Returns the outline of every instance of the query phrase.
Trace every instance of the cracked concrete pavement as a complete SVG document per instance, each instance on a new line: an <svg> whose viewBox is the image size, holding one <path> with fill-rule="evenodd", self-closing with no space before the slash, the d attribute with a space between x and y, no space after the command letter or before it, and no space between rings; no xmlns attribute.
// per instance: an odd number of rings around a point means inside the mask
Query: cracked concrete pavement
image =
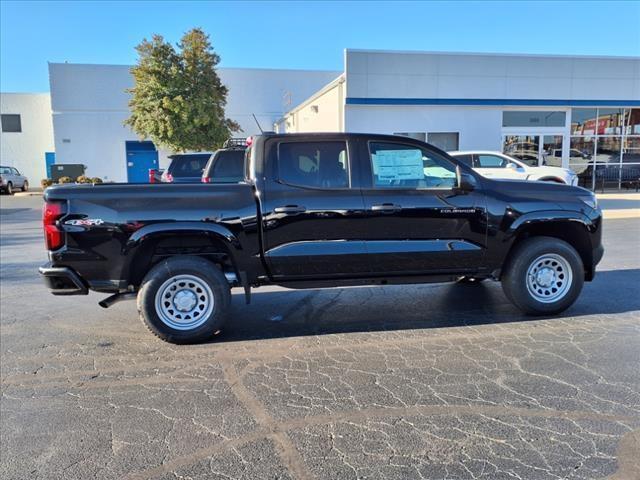
<svg viewBox="0 0 640 480"><path fill-rule="evenodd" d="M46 260L39 223L41 198L1 198L1 323L0 477L4 479L212 479L357 479L555 479L640 479L640 219L606 220L604 241L607 251L595 281L586 285L579 302L558 318L526 318L507 302L498 284L406 286L297 291L274 288L255 289L252 305L244 306L242 293L234 293L232 321L213 343L190 346L167 345L153 337L138 320L133 302L123 302L105 311L97 306L98 293L83 297L52 297L37 278L37 266Z"/></svg>

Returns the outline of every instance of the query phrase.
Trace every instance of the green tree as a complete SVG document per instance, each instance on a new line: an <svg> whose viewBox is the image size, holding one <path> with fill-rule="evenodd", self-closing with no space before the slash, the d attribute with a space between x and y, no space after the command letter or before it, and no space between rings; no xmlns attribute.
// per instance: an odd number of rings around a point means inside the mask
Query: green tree
<svg viewBox="0 0 640 480"><path fill-rule="evenodd" d="M240 130L239 124L225 117L227 89L221 82L215 69L221 58L214 52L207 35L198 27L185 34L177 45L178 51L159 35L154 35L150 41L144 39L136 48L139 55L138 63L131 69L136 85L126 91L132 95L129 104L131 115L124 123L142 138L149 138L157 145L179 152L189 150L197 151L217 149L232 133Z"/></svg>

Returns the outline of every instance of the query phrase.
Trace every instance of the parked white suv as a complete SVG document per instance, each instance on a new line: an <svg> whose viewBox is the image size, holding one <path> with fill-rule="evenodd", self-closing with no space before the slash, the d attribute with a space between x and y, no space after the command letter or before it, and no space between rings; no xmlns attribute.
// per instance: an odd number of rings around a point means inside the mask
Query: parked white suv
<svg viewBox="0 0 640 480"><path fill-rule="evenodd" d="M564 168L547 166L537 167L530 166L519 160L502 153L493 151L455 151L447 153L472 167L476 171L487 178L498 179L527 180L547 181L572 185L577 185L578 181L577 175L573 171Z"/></svg>

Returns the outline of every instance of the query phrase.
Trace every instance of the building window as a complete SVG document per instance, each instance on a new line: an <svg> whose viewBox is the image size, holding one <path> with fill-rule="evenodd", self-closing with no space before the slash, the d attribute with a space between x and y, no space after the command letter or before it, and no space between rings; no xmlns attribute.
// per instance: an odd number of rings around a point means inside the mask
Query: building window
<svg viewBox="0 0 640 480"><path fill-rule="evenodd" d="M2 132L21 132L21 116L18 114L1 114L1 124Z"/></svg>
<svg viewBox="0 0 640 480"><path fill-rule="evenodd" d="M427 134L427 141L432 145L445 151L454 151L458 150L459 144L459 132L431 132Z"/></svg>
<svg viewBox="0 0 640 480"><path fill-rule="evenodd" d="M590 188L598 188L606 183L621 186L630 178L636 175L636 169L640 168L640 109L636 108L572 108L570 162L569 167L579 174L580 185Z"/></svg>
<svg viewBox="0 0 640 480"><path fill-rule="evenodd" d="M418 140L424 142L426 142L426 133L422 132L395 132L394 135L406 137Z"/></svg>
<svg viewBox="0 0 640 480"><path fill-rule="evenodd" d="M503 118L502 127L564 127L566 122L566 113L562 111L511 111L503 111Z"/></svg>

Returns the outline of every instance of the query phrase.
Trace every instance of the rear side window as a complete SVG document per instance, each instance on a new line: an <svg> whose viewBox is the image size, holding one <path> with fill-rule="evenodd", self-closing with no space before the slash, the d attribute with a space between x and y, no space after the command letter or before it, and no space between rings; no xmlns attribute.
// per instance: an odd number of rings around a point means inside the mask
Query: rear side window
<svg viewBox="0 0 640 480"><path fill-rule="evenodd" d="M191 155L173 158L168 172L175 177L196 177L200 178L205 167L210 157L210 154L206 154L202 155Z"/></svg>
<svg viewBox="0 0 640 480"><path fill-rule="evenodd" d="M325 141L323 142L283 142L278 145L278 177L281 182L296 186L315 188L333 189L338 188L348 188L349 184L348 163L346 141Z"/></svg>
<svg viewBox="0 0 640 480"><path fill-rule="evenodd" d="M472 162L473 164L473 156L469 154L470 155L457 155L454 157L462 163L470 167L473 167Z"/></svg>
<svg viewBox="0 0 640 480"><path fill-rule="evenodd" d="M504 158L493 155L479 154L481 155L477 155L478 167L481 168L503 168L507 166L508 161Z"/></svg>
<svg viewBox="0 0 640 480"><path fill-rule="evenodd" d="M208 175L213 183L236 183L244 180L244 162L245 154L244 150L230 150L228 151L222 151L217 154L215 158L212 170Z"/></svg>

